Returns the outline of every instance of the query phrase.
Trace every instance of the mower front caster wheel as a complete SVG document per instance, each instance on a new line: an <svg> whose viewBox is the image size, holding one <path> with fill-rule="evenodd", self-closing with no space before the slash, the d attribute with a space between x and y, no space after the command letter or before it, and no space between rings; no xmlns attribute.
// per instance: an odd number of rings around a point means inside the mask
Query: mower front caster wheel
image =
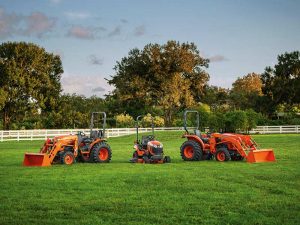
<svg viewBox="0 0 300 225"><path fill-rule="evenodd" d="M171 163L171 157L169 156L165 156L164 159L164 163Z"/></svg>

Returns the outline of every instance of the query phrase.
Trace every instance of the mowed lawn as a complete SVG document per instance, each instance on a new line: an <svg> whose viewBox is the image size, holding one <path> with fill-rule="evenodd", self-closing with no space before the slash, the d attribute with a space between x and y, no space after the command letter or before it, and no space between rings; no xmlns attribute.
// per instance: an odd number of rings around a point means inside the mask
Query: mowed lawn
<svg viewBox="0 0 300 225"><path fill-rule="evenodd" d="M300 224L300 135L258 135L253 138L264 148L273 148L278 162L272 163L251 164L244 162L228 162L222 163L214 161L185 162L180 159L179 147L184 140L181 136L182 132L159 132L155 134L164 144L165 153L173 158L171 164L152 165L148 164L132 164L128 162L132 154L134 135L108 139L113 151L112 163L104 164L78 163L70 166L56 165L49 167L23 167L22 163L25 152L37 152L44 141L8 142L0 143L0 224L43 224L188 224Z"/></svg>

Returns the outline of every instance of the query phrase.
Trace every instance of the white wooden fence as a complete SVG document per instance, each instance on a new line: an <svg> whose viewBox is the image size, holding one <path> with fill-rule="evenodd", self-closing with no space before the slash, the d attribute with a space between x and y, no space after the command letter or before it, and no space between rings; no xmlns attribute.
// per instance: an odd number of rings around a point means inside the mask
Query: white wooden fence
<svg viewBox="0 0 300 225"><path fill-rule="evenodd" d="M257 128L251 130L250 133L253 134L278 134L291 133L295 133L300 134L300 125L287 125L285 126L257 126Z"/></svg>
<svg viewBox="0 0 300 225"><path fill-rule="evenodd" d="M49 130L43 129L36 129L34 130L14 130L0 131L0 142L7 141L12 141L35 140L44 140L48 138L52 138L55 136L73 134L77 134L79 131L84 133L89 136L90 130L88 129L60 129L56 130L48 129ZM136 128L114 128L112 129L107 129L105 130L105 134L106 138L113 137L122 136L136 133ZM181 127L167 127L165 128L155 128L155 131L176 131L183 130L183 128ZM152 128L139 128L139 133L150 132L152 131Z"/></svg>
<svg viewBox="0 0 300 225"><path fill-rule="evenodd" d="M85 133L85 134L89 135L89 129L68 129L50 130L46 130L16 130L0 131L0 142L7 141L11 141L34 140L44 140L48 138L53 138L54 136L71 134L75 134L80 131ZM288 126L260 126L250 131L250 134L271 134L296 133L300 133L300 125L292 125ZM136 133L136 128L114 128L112 129L106 129L106 138L113 137L122 136ZM162 128L155 128L156 131L181 131L184 129L181 127L166 127ZM151 132L151 128L140 128L139 131L140 133L147 132Z"/></svg>

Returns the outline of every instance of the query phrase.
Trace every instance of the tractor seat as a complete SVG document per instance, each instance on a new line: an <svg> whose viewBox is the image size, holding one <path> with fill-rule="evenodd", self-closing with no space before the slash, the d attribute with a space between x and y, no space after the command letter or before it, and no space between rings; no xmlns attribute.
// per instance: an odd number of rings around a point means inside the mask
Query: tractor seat
<svg viewBox="0 0 300 225"><path fill-rule="evenodd" d="M99 137L100 137L101 133L100 135L100 131L98 131L94 130L96 131L91 131L90 137L93 139L95 139Z"/></svg>
<svg viewBox="0 0 300 225"><path fill-rule="evenodd" d="M199 130L195 130L195 135L199 137L204 143L209 143L209 138L203 138L200 131Z"/></svg>
<svg viewBox="0 0 300 225"><path fill-rule="evenodd" d="M148 136L142 136L142 140L141 145L146 148L147 145L150 140L149 140Z"/></svg>

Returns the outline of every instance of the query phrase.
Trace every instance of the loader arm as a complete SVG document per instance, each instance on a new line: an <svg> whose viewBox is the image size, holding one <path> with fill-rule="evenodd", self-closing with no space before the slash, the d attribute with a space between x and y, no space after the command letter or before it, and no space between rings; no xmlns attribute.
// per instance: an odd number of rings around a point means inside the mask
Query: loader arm
<svg viewBox="0 0 300 225"><path fill-rule="evenodd" d="M246 146L242 143L243 142L234 137L226 136L221 139L222 144L223 143L227 143L225 144L230 145L243 157L245 158L247 157L246 150Z"/></svg>
<svg viewBox="0 0 300 225"><path fill-rule="evenodd" d="M40 152L41 153L25 153L25 155L23 163L24 166L49 166L52 164L55 157L59 151L64 151L64 147L68 144L64 141L58 141L53 144L50 144L49 141L46 141ZM74 155L77 155L78 149L78 145L77 138L74 145Z"/></svg>

